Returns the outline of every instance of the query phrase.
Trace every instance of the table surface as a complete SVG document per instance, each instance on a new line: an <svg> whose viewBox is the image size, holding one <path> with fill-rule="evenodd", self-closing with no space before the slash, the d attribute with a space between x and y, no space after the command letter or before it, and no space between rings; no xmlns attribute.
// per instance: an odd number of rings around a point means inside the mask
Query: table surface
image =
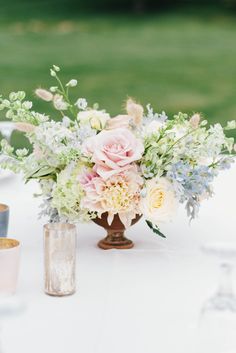
<svg viewBox="0 0 236 353"><path fill-rule="evenodd" d="M217 240L235 244L236 240L235 219L236 181L236 165L229 171L224 171L216 180L214 185L215 195L212 199L203 202L198 219L189 224L183 207L179 208L177 216L173 222L162 226L162 231L167 235L167 239L163 239L153 234L142 220L127 231L127 235L135 242L135 248L128 250L114 250L104 251L97 248L96 244L104 235L104 230L94 224L78 224L77 293L70 297L56 298L45 295L43 291L43 234L42 227L46 220L38 220L38 209L40 200L32 197L38 189L37 183L32 182L25 185L20 178L15 176L5 180L0 180L0 202L10 205L10 221L9 236L19 239L22 245L21 252L21 265L18 289L15 299L22 304L23 312L0 318L1 330L1 353L14 353L18 352L31 353L53 352L62 353L184 353L218 353L236 352L236 344L231 338L219 337L209 340L211 327L203 330L199 322L199 314L203 303L214 291L217 284L218 271L217 262L202 253L200 249L203 243Z"/></svg>

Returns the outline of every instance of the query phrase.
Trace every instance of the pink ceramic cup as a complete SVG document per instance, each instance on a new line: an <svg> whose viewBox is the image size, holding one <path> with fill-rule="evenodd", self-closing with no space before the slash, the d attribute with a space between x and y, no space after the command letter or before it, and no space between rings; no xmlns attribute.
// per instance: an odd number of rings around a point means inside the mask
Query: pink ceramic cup
<svg viewBox="0 0 236 353"><path fill-rule="evenodd" d="M20 242L14 239L4 238L0 238L0 295L2 296L14 294L16 290L18 276L19 268L20 246Z"/></svg>

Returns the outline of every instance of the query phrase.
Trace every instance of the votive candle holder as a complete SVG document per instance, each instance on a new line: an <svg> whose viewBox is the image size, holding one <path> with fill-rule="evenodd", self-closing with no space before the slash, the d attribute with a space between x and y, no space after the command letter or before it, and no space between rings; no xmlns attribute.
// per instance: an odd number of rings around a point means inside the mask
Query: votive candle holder
<svg viewBox="0 0 236 353"><path fill-rule="evenodd" d="M76 290L76 253L77 233L76 226L68 223L50 223L45 225L44 226L44 256L45 278L45 293L54 296L64 296L73 294Z"/></svg>

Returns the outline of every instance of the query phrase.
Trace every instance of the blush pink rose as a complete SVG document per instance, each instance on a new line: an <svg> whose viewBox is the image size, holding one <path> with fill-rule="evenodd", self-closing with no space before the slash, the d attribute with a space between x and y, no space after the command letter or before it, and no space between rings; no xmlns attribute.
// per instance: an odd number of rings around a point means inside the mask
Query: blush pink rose
<svg viewBox="0 0 236 353"><path fill-rule="evenodd" d="M106 179L113 175L125 170L129 169L131 167L131 163L140 159L144 151L144 147L141 140L137 139L131 131L125 128L121 128L117 129L109 130L104 130L96 136L91 137L87 140L85 142L82 149L84 154L91 157L92 162L95 163L94 169L98 175L105 179Z"/></svg>
<svg viewBox="0 0 236 353"><path fill-rule="evenodd" d="M104 183L103 181L96 172L92 171L85 171L77 177L79 182L82 186L86 194L86 196L82 199L81 204L82 207L99 213L100 214L101 214L106 211L101 207L100 196L102 194L104 187Z"/></svg>

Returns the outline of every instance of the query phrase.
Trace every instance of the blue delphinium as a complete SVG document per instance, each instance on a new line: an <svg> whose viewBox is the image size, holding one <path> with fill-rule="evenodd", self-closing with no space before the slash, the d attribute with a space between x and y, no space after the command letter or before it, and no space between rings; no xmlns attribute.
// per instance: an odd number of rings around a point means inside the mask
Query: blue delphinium
<svg viewBox="0 0 236 353"><path fill-rule="evenodd" d="M231 156L225 156L223 157L222 157L218 164L218 169L221 170L229 169L231 168L231 164L235 162L235 159Z"/></svg>
<svg viewBox="0 0 236 353"><path fill-rule="evenodd" d="M208 166L202 166L204 165L196 166L192 166L182 161L180 161L173 165L171 169L167 174L168 178L171 179L175 187L177 196L182 204L183 203L186 202L186 208L189 215L191 219L196 217L199 207L199 201L202 195L206 194L210 196L211 194L211 183L215 175L214 170Z"/></svg>

